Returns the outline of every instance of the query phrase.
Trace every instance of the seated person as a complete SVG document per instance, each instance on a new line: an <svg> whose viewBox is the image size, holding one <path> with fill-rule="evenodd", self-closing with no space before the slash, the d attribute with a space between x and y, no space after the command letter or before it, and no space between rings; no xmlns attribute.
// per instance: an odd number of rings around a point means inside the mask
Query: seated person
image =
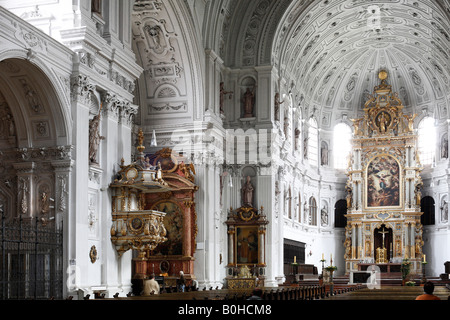
<svg viewBox="0 0 450 320"><path fill-rule="evenodd" d="M160 287L158 283L154 278L154 274L151 274L148 279L144 280L144 286L142 294L144 296L148 296L152 294L159 294L160 292Z"/></svg>
<svg viewBox="0 0 450 320"><path fill-rule="evenodd" d="M431 282L429 281L424 284L424 294L418 296L415 300L441 300L440 298L434 295L433 296L434 288L434 284Z"/></svg>

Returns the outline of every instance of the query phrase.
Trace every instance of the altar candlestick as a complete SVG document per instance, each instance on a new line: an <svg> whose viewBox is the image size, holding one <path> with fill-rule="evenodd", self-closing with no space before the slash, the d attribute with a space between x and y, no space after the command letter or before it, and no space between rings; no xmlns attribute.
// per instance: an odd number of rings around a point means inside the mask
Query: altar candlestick
<svg viewBox="0 0 450 320"><path fill-rule="evenodd" d="M423 262L426 263L426 256L427 255L423 254Z"/></svg>

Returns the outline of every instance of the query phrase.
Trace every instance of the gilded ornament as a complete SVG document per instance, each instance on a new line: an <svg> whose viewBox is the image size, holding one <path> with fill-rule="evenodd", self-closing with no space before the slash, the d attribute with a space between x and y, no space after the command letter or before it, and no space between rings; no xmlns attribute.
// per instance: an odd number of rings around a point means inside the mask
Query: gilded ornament
<svg viewBox="0 0 450 320"><path fill-rule="evenodd" d="M97 259L97 254L98 256L97 250L95 245L93 245L90 250L89 256L91 261L91 263L95 263Z"/></svg>

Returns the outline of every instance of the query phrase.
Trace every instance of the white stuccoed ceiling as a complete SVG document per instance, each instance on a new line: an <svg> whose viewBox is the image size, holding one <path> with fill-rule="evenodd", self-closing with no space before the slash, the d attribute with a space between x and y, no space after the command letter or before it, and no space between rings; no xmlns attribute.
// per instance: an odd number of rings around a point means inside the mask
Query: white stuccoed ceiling
<svg viewBox="0 0 450 320"><path fill-rule="evenodd" d="M350 117L361 113L366 96L379 84L378 73L382 68L390 73L387 81L399 95L406 107L406 112L426 112L441 120L449 117L447 111L450 105L450 0L394 0L374 1L352 0L290 1L251 0L251 4L240 1L230 1L229 16L223 37L226 41L223 47L225 62L232 66L242 67L271 63L275 65L286 82L286 90L292 91L297 103L320 112L323 123L330 124L345 114ZM271 54L267 57L267 46L270 46Z"/></svg>

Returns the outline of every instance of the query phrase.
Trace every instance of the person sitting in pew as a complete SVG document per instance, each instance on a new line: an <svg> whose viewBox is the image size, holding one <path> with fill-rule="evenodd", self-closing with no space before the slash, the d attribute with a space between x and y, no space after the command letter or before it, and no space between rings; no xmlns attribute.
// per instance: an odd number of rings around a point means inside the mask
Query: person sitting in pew
<svg viewBox="0 0 450 320"><path fill-rule="evenodd" d="M158 283L154 278L154 274L151 274L148 279L144 280L144 286L142 294L144 296L149 296L152 294L159 294L160 292L160 287Z"/></svg>
<svg viewBox="0 0 450 320"><path fill-rule="evenodd" d="M262 297L263 293L262 289L258 288L255 288L252 293L252 297L251 295L247 300L263 300Z"/></svg>
<svg viewBox="0 0 450 320"><path fill-rule="evenodd" d="M434 288L434 284L431 282L429 281L424 284L424 294L418 296L415 300L441 300L440 298L434 295L433 296Z"/></svg>

